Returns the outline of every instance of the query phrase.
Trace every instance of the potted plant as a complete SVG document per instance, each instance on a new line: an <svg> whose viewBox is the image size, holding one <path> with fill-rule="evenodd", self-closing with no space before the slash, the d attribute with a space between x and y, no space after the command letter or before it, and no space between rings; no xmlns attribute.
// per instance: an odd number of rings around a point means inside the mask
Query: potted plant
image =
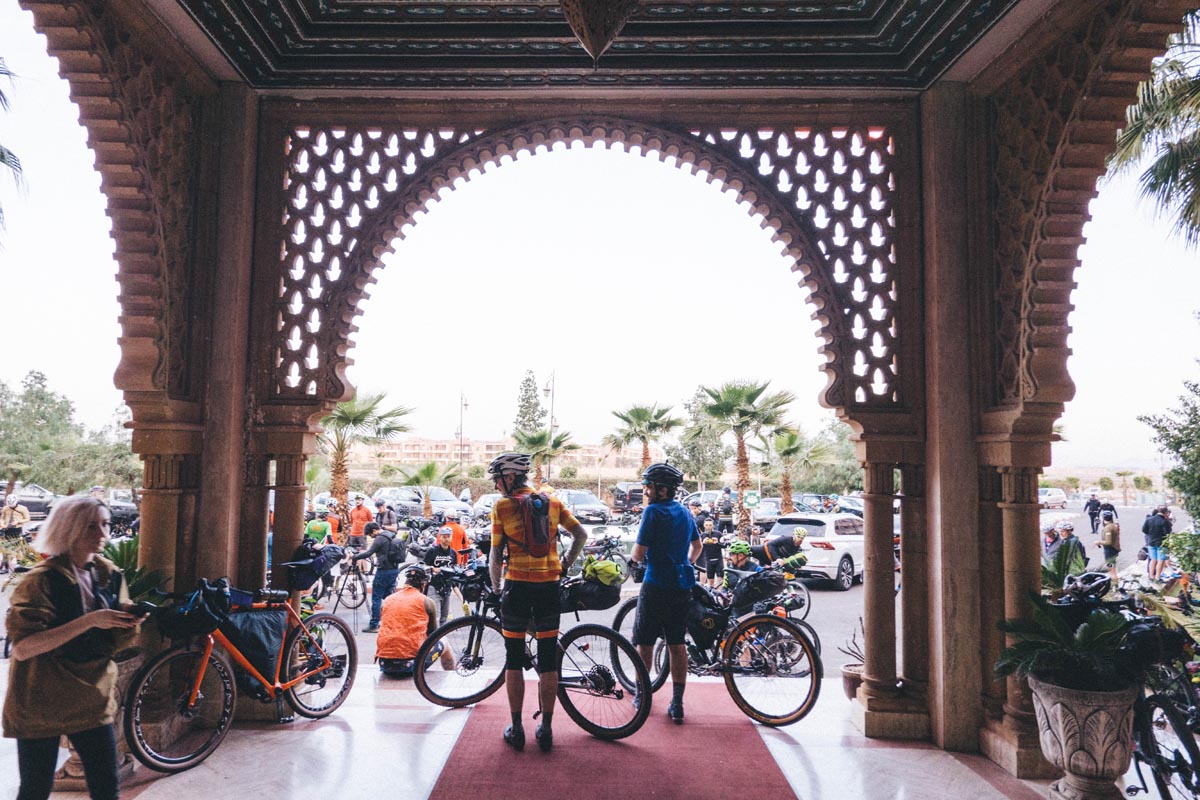
<svg viewBox="0 0 1200 800"><path fill-rule="evenodd" d="M1062 610L1041 596L1032 595L1033 605L1030 618L1002 622L1000 628L1017 641L1002 652L994 668L1000 677L1015 674L1028 678L1038 724L1041 749L1047 760L1066 774L1052 786L1056 796L1086 798L1118 798L1122 795L1113 782L1128 769L1132 754L1133 704L1145 681L1148 665L1139 662L1124 644L1135 623L1112 611L1095 611L1076 628L1072 628Z"/></svg>
<svg viewBox="0 0 1200 800"><path fill-rule="evenodd" d="M858 629L844 645L838 647L839 652L853 659L853 663L844 664L841 669L843 684L843 689L848 699L852 700L856 697L858 689L863 682L863 673L865 661L865 654L861 643L858 637L861 632L865 642L865 631L862 617L860 617Z"/></svg>

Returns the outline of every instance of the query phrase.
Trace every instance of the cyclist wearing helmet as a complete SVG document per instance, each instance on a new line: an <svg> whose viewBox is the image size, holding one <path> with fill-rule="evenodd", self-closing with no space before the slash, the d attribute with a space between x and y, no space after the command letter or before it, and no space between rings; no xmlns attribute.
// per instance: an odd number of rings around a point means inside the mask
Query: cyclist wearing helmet
<svg viewBox="0 0 1200 800"><path fill-rule="evenodd" d="M762 570L761 566L751 560L751 546L743 540L737 540L730 544L728 552L729 558L729 568L738 571L758 572ZM722 588L731 589L728 572L723 576Z"/></svg>
<svg viewBox="0 0 1200 800"><path fill-rule="evenodd" d="M760 547L752 547L751 552L764 566L769 565L790 570L797 570L807 563L807 557L801 549L802 542L807 535L807 529L797 526L789 533L785 533L766 542Z"/></svg>
<svg viewBox="0 0 1200 800"><path fill-rule="evenodd" d="M722 493L715 502L715 511L717 515L717 531L724 533L729 533L734 531L734 520L735 501L733 496L731 487L727 486L723 488Z"/></svg>
<svg viewBox="0 0 1200 800"><path fill-rule="evenodd" d="M559 580L579 555L587 541L587 533L559 499L533 493L528 484L531 456L518 453L503 453L487 466L496 488L503 495L493 506L489 570L493 587L501 587L502 565L505 579L501 596L501 619L506 648L505 681L512 722L503 732L504 741L518 751L523 750L525 739L522 717L524 690L525 634L532 625L537 641L537 665L541 721L534 736L543 752L553 747L552 718L558 685L558 631L560 615ZM556 532L561 526L573 535L572 548L561 563L556 546ZM548 523L548 541L538 541L542 520Z"/></svg>
<svg viewBox="0 0 1200 800"><path fill-rule="evenodd" d="M1112 581L1116 582L1118 578L1116 564L1120 551L1120 525L1116 522L1112 513L1106 511L1101 513L1102 524L1099 541L1095 542L1097 547L1102 547L1105 560Z"/></svg>
<svg viewBox="0 0 1200 800"><path fill-rule="evenodd" d="M318 545L323 545L332 540L332 530L328 520L328 509L323 505L318 505L316 509L316 517L305 526L304 537L315 540Z"/></svg>
<svg viewBox="0 0 1200 800"><path fill-rule="evenodd" d="M464 527L459 523L460 513L458 509L451 508L444 511L445 521L441 529L449 528L451 532L450 547L457 552L457 560L460 565L465 565L469 558L469 554L461 552L472 547L472 543L468 536Z"/></svg>
<svg viewBox="0 0 1200 800"><path fill-rule="evenodd" d="M366 546L366 538L363 531L367 523L374 522L374 513L365 505L363 496L359 495L355 497L353 506L349 513L350 528L346 546L358 549Z"/></svg>
<svg viewBox="0 0 1200 800"><path fill-rule="evenodd" d="M0 512L0 530L5 538L15 538L19 536L24 526L30 522L31 516L26 507L20 503L17 494L11 493L6 496L3 508Z"/></svg>
<svg viewBox="0 0 1200 800"><path fill-rule="evenodd" d="M366 535L373 536L370 547L363 552L355 553L351 558L352 564L376 554L377 566L371 587L372 599L370 616L367 627L363 629L363 633L374 633L379 631L383 602L392 593L399 575L400 566L404 563L407 557L407 549L403 539L397 532L380 529L377 523L371 522L364 527Z"/></svg>
<svg viewBox="0 0 1200 800"><path fill-rule="evenodd" d="M396 515L392 509L388 508L384 499L379 497L374 503L376 511L374 520L380 529L394 532L398 532L398 523Z"/></svg>
<svg viewBox="0 0 1200 800"><path fill-rule="evenodd" d="M1078 561L1081 569L1087 563L1086 551L1083 544L1074 534L1074 526L1072 522L1063 519L1055 525L1060 537L1059 542L1048 554L1053 559L1058 550L1066 549L1072 552L1071 563Z"/></svg>
<svg viewBox="0 0 1200 800"><path fill-rule="evenodd" d="M687 655L684 639L691 590L696 581L693 563L700 554L703 546L692 515L674 499L676 490L683 480L683 474L668 462L649 465L642 475L644 508L638 535L631 554L632 561L646 563L646 570L638 601L634 633L634 641L644 662L650 666L655 641L661 636L668 646L673 694L666 713L675 724L682 724L684 717L683 698L687 673Z"/></svg>
<svg viewBox="0 0 1200 800"><path fill-rule="evenodd" d="M342 518L340 515L338 502L336 498L330 497L327 503L327 519L331 532L331 541L340 544L340 532L342 525Z"/></svg>
<svg viewBox="0 0 1200 800"><path fill-rule="evenodd" d="M421 644L436 628L437 611L432 600L424 594L429 578L427 572L421 565L412 565L406 570L404 586L383 601L381 618L375 658L384 674L394 677L407 677L413 674L413 661ZM443 652L439 646L437 654Z"/></svg>
<svg viewBox="0 0 1200 800"><path fill-rule="evenodd" d="M1043 554L1043 558L1049 556L1053 550L1057 550L1058 544L1060 540L1055 525L1052 521L1043 521L1040 527L1040 531L1042 538Z"/></svg>

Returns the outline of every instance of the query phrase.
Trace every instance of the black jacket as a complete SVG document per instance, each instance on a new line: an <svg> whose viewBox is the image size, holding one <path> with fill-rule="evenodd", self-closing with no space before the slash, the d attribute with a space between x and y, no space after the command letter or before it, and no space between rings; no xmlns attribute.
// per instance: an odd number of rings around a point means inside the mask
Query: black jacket
<svg viewBox="0 0 1200 800"><path fill-rule="evenodd" d="M1145 536L1145 542L1148 546L1155 547L1161 547L1167 535L1171 533L1172 527L1170 521L1159 514L1152 514L1145 520L1142 531Z"/></svg>

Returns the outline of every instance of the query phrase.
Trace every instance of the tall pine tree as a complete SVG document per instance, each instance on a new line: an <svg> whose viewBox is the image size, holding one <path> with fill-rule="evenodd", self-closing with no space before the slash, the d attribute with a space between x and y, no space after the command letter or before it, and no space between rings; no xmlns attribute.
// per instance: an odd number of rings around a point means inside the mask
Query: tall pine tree
<svg viewBox="0 0 1200 800"><path fill-rule="evenodd" d="M513 434L529 434L543 429L547 412L542 406L538 396L539 390L537 383L531 370L526 371L519 388L517 413L513 423Z"/></svg>

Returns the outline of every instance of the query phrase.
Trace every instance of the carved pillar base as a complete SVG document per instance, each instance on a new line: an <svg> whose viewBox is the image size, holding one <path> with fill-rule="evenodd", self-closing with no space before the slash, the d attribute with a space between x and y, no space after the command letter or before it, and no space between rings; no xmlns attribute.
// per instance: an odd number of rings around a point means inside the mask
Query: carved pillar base
<svg viewBox="0 0 1200 800"><path fill-rule="evenodd" d="M872 696L865 685L859 689L858 696L852 706L851 721L869 738L915 740L929 740L931 736L931 722L927 703L918 698L901 695L892 697Z"/></svg>
<svg viewBox="0 0 1200 800"><path fill-rule="evenodd" d="M983 754L1011 775L1021 779L1049 779L1063 774L1047 761L1042 753L1036 728L1021 730L996 720L989 720L980 731L980 749Z"/></svg>

